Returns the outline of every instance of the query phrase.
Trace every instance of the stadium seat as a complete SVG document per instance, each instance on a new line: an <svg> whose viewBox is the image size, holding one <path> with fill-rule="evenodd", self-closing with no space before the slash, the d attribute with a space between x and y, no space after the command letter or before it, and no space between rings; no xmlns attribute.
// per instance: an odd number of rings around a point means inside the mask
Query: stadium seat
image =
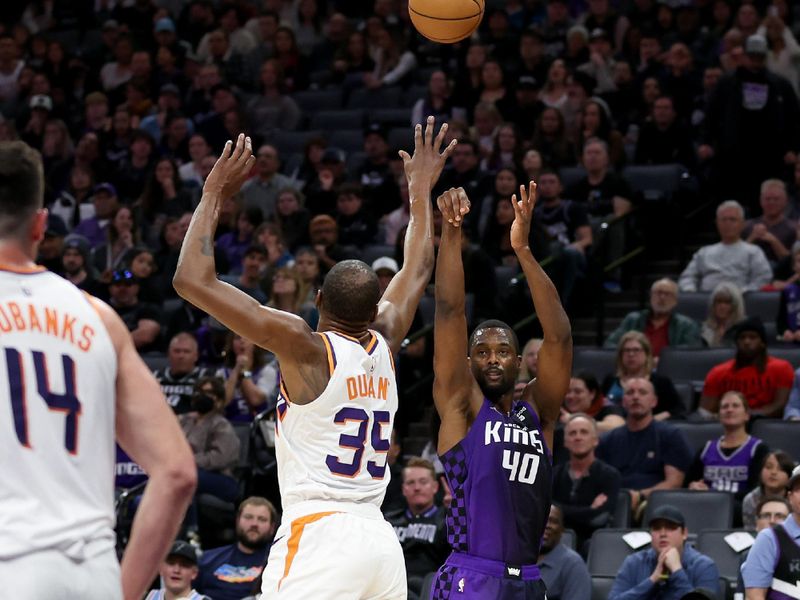
<svg viewBox="0 0 800 600"><path fill-rule="evenodd" d="M281 155L286 155L294 153L303 153L305 149L305 145L310 138L323 136L323 132L318 130L300 131L291 131L277 130L272 139L272 143L279 151Z"/></svg>
<svg viewBox="0 0 800 600"><path fill-rule="evenodd" d="M664 505L671 505L679 509L685 517L688 530L690 534L697 534L704 529L722 529L731 528L733 521L733 495L727 492L678 489L679 490L655 490L650 494L645 511L643 523L648 523L650 517L657 508Z"/></svg>
<svg viewBox="0 0 800 600"><path fill-rule="evenodd" d="M515 266L502 265L495 267L495 278L498 292L501 293L507 289L512 279L519 273L519 269Z"/></svg>
<svg viewBox="0 0 800 600"><path fill-rule="evenodd" d="M328 132L328 137L330 145L342 149L347 153L359 151L363 150L363 129L341 129Z"/></svg>
<svg viewBox="0 0 800 600"><path fill-rule="evenodd" d="M388 136L388 143L393 153L394 151L402 149L412 154L414 147L414 132L412 128L408 127L398 127L390 129Z"/></svg>
<svg viewBox="0 0 800 600"><path fill-rule="evenodd" d="M411 108L383 108L370 111L368 118L369 122L379 123L385 127L409 127L411 119Z"/></svg>
<svg viewBox="0 0 800 600"><path fill-rule="evenodd" d="M697 349L686 349L670 347L664 347L661 352L657 369L658 374L668 377L674 381L689 381L701 386L711 368L733 357L733 349L729 348Z"/></svg>
<svg viewBox="0 0 800 600"><path fill-rule="evenodd" d="M586 171L581 165L576 167L564 167L559 170L559 176L561 180L563 188L566 189L579 182L582 178L586 176Z"/></svg>
<svg viewBox="0 0 800 600"><path fill-rule="evenodd" d="M786 344L788 345L783 345L769 348L769 354L774 357L786 360L792 364L793 368L797 368L800 367L800 346Z"/></svg>
<svg viewBox="0 0 800 600"><path fill-rule="evenodd" d="M392 108L401 106L401 100L402 92L401 88L393 86L394 87L385 87L374 90L365 89L365 88L354 90L348 99L347 104L347 108L360 108L364 109L383 108Z"/></svg>
<svg viewBox="0 0 800 600"><path fill-rule="evenodd" d="M800 423L791 421L785 421L778 419L758 419L753 422L751 431L752 435L765 441L772 450L783 450L790 454L796 461L800 461Z"/></svg>
<svg viewBox="0 0 800 600"><path fill-rule="evenodd" d="M669 423L683 432L688 442L693 454L699 452L709 440L717 439L723 435L723 426L718 422L706 422L698 423L683 421L672 421Z"/></svg>
<svg viewBox="0 0 800 600"><path fill-rule="evenodd" d="M710 293L706 292L680 292L675 310L675 312L683 314L701 323L705 320L708 312L708 306Z"/></svg>
<svg viewBox="0 0 800 600"><path fill-rule="evenodd" d="M688 382L675 382L673 384L681 401L688 412L694 411L696 407L695 404L696 395L693 386Z"/></svg>
<svg viewBox="0 0 800 600"><path fill-rule="evenodd" d="M736 581L738 577L739 569L743 557L746 551L739 553L735 552L727 543L724 538L728 535L737 530L725 529L719 530L708 529L699 531L695 545L695 549L713 559L719 571L720 576L730 581Z"/></svg>
<svg viewBox="0 0 800 600"><path fill-rule="evenodd" d="M427 80L424 85L412 85L403 93L403 105L412 108L417 101L427 95L428 91Z"/></svg>
<svg viewBox="0 0 800 600"><path fill-rule="evenodd" d="M567 528L563 531L560 543L573 550L576 550L577 537L576 532L572 529Z"/></svg>
<svg viewBox="0 0 800 600"><path fill-rule="evenodd" d="M629 491L626 489L620 489L618 493L617 501L610 525L611 527L619 529L628 529L631 525L631 497Z"/></svg>
<svg viewBox="0 0 800 600"><path fill-rule="evenodd" d="M679 164L665 164L663 165L652 165L630 166L624 169L622 175L629 183L634 190L641 193L646 200L669 199L680 186L682 180L687 172L685 167Z"/></svg>
<svg viewBox="0 0 800 600"><path fill-rule="evenodd" d="M333 110L342 108L342 93L340 89L327 89L325 90L314 90L295 92L292 97L305 114L309 115L322 110Z"/></svg>
<svg viewBox="0 0 800 600"><path fill-rule="evenodd" d="M356 129L363 130L365 117L363 109L342 109L338 110L326 110L316 111L310 118L309 128L327 131L335 131L343 129ZM338 145L333 142L332 145Z"/></svg>
<svg viewBox="0 0 800 600"><path fill-rule="evenodd" d="M765 322L775 321L777 317L780 301L781 293L776 291L770 292L753 291L744 294L745 313L750 317L758 317Z"/></svg>
<svg viewBox="0 0 800 600"><path fill-rule="evenodd" d="M616 349L603 349L588 347L576 347L573 356L573 372L588 371L593 373L601 383L604 377L615 372L616 354Z"/></svg>
<svg viewBox="0 0 800 600"><path fill-rule="evenodd" d="M349 153L346 160L346 170L351 178L356 179L359 170L364 163L367 155L362 151L357 151Z"/></svg>
<svg viewBox="0 0 800 600"><path fill-rule="evenodd" d="M616 577L606 577L592 576L592 593L591 600L608 600Z"/></svg>
<svg viewBox="0 0 800 600"><path fill-rule="evenodd" d="M597 576L614 578L626 557L635 552L621 537L632 530L626 529L599 529L592 535L587 564L588 570L593 577Z"/></svg>
<svg viewBox="0 0 800 600"><path fill-rule="evenodd" d="M362 252L362 260L366 263L370 265L377 259L383 257L389 257L394 258L395 254L395 247L390 245L376 244L365 246Z"/></svg>
<svg viewBox="0 0 800 600"><path fill-rule="evenodd" d="M158 352L143 354L142 358L148 368L152 371L160 370L166 368L168 365L168 360L165 354Z"/></svg>

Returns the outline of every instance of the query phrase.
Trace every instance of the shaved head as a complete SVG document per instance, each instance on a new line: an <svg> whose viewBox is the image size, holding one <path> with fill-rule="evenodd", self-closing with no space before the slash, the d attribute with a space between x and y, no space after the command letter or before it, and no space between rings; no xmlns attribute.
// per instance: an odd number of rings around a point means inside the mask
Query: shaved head
<svg viewBox="0 0 800 600"><path fill-rule="evenodd" d="M346 260L338 263L331 269L325 278L322 288L322 300L321 309L339 321L354 323L368 323L373 320L380 296L380 291L378 279L375 273L366 263L356 260Z"/></svg>

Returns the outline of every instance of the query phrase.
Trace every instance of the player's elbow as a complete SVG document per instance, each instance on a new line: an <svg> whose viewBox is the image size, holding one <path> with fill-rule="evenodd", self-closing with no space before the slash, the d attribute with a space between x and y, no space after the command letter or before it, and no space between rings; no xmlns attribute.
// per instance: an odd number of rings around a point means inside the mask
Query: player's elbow
<svg viewBox="0 0 800 600"><path fill-rule="evenodd" d="M150 475L151 479L160 480L171 489L173 495L177 502L191 498L194 493L197 486L197 469L194 458L189 449L185 452L179 452L180 456L173 457L171 460L162 462Z"/></svg>

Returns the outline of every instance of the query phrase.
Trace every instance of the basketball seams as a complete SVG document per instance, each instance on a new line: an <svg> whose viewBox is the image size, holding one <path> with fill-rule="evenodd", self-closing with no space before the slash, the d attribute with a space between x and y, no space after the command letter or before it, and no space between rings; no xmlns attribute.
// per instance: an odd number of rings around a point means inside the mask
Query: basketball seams
<svg viewBox="0 0 800 600"><path fill-rule="evenodd" d="M481 16L480 6L478 13L472 15L461 17L439 17L421 13L409 6L409 12L413 13L421 17L427 18L439 21L461 21L475 18ZM476 4L479 4L474 0L472 1Z"/></svg>

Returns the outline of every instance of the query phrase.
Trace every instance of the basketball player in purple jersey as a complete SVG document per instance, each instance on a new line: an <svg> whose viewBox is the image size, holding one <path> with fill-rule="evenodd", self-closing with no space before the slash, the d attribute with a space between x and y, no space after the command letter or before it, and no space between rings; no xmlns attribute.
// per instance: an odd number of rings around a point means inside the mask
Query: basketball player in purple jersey
<svg viewBox="0 0 800 600"><path fill-rule="evenodd" d="M473 331L468 347L460 226L469 209L469 201L462 188L445 192L437 201L443 216L443 228L436 268L436 307L434 337L434 401L441 420L438 449L453 496L447 516L448 540L453 551L438 573L432 589L432 600L545 600L545 589L536 562L551 503L552 458L549 450L570 376L572 357L571 327L556 289L532 255L528 242L537 186L532 181L528 190L520 187L520 201L512 197L515 215L509 240L526 277L543 331L543 341L539 354L539 376L526 385L521 400L513 403L514 389L521 362L519 342L510 326L500 321L484 321Z"/></svg>

